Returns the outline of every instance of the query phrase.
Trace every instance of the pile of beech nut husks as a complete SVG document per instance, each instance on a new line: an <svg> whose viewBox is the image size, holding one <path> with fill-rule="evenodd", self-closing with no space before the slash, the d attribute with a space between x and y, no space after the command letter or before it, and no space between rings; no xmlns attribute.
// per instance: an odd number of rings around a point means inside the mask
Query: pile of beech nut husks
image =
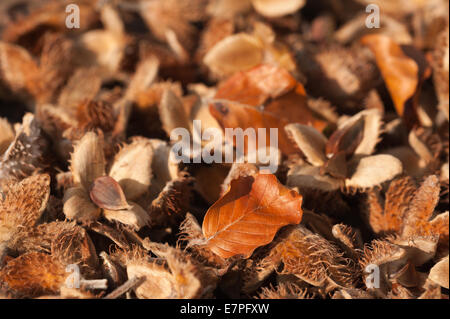
<svg viewBox="0 0 450 319"><path fill-rule="evenodd" d="M153 298L376 299L448 299L449 289L449 0L0 0L0 298ZM194 152L173 151L180 142L173 133L186 132L188 145L202 148L203 158ZM253 155L276 150L271 169ZM226 131L257 132L244 136L244 148L236 137L227 140ZM232 159L214 151L228 144ZM276 148L269 137L270 128L276 133ZM214 149L204 136L214 137Z"/></svg>

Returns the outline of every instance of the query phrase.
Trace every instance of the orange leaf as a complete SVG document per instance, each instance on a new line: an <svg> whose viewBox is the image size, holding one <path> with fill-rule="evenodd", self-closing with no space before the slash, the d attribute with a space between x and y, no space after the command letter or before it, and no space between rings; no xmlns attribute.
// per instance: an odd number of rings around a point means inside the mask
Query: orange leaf
<svg viewBox="0 0 450 319"><path fill-rule="evenodd" d="M229 190L215 203L208 209L203 222L203 233L207 241L207 246L215 253L223 258L227 258L237 255L242 255L246 258L250 257L256 248L270 243L279 229L286 225L300 223L302 216L302 196L280 184L275 176L271 174L258 173L254 176L241 177L232 181Z"/></svg>
<svg viewBox="0 0 450 319"><path fill-rule="evenodd" d="M296 80L285 69L268 64L264 64L244 72L239 72L229 78L224 82L219 85L215 98L218 99L226 99L245 104L256 106L263 104L268 98L275 98L292 90L297 84Z"/></svg>
<svg viewBox="0 0 450 319"><path fill-rule="evenodd" d="M375 56L376 62L388 89L394 104L397 113L404 118L410 124L416 116L415 113L417 94L423 79L429 76L429 69L423 56L419 51L411 47L402 47L386 36L378 34L366 35L361 40L363 44L368 46ZM412 105L408 106L409 102Z"/></svg>
<svg viewBox="0 0 450 319"><path fill-rule="evenodd" d="M325 123L315 117L307 105L307 97L303 86L299 83L284 69L269 65L262 65L245 72L239 72L220 85L215 97L217 101L210 105L210 112L218 121L222 128L240 128L244 130L248 128L266 128L266 136L267 146L270 145L269 128L278 128L278 148L287 155L300 152L288 137L284 129L285 125L292 123L299 123L312 125L321 131L325 127Z"/></svg>

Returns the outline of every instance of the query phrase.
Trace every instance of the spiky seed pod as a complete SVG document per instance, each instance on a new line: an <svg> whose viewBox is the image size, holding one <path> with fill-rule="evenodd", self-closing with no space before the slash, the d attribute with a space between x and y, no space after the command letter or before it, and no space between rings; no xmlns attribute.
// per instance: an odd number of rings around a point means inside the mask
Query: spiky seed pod
<svg viewBox="0 0 450 319"><path fill-rule="evenodd" d="M58 97L57 105L64 108L65 112L72 116L77 115L77 119L85 123L91 119L92 119L98 123L109 123L105 120L113 114L106 114L96 109L97 105L91 106L91 102L96 96L100 90L101 86L101 79L99 71L95 66L91 68L79 68L68 80L67 84L62 89Z"/></svg>
<svg viewBox="0 0 450 319"><path fill-rule="evenodd" d="M193 215L187 212L185 220L181 223L180 227L180 235L178 240L178 244L186 244L186 249L194 258L200 262L212 267L219 269L223 269L227 267L229 263L228 261L215 254L203 244L204 238L201 226Z"/></svg>
<svg viewBox="0 0 450 319"><path fill-rule="evenodd" d="M79 105L76 112L76 117L79 124L80 129L86 132L94 129L95 128L100 128L104 132L110 132L114 127L116 119L114 115L113 108L111 104L101 101L86 100Z"/></svg>
<svg viewBox="0 0 450 319"><path fill-rule="evenodd" d="M342 224L337 224L333 226L332 231L333 236L341 243L341 245L348 255L350 257L355 261L357 261L359 256L359 250L363 247L362 240L360 233L352 229L352 227Z"/></svg>
<svg viewBox="0 0 450 319"><path fill-rule="evenodd" d="M99 263L95 248L90 238L85 229L74 224L59 228L52 241L51 248L52 255L60 261L63 265L75 264L79 265L81 273L87 278L89 278L96 275Z"/></svg>
<svg viewBox="0 0 450 319"><path fill-rule="evenodd" d="M0 180L5 180L9 178L18 178L20 179L30 175L41 167L44 153L47 144L45 140L41 135L41 130L35 118L31 113L27 113L23 118L22 124L18 125L16 130L16 134L14 139L0 159Z"/></svg>
<svg viewBox="0 0 450 319"><path fill-rule="evenodd" d="M64 265L51 255L40 252L30 252L9 261L6 265L0 272L0 282L9 292L18 297L35 297L46 294L57 294L64 283L68 274L66 273Z"/></svg>
<svg viewBox="0 0 450 319"><path fill-rule="evenodd" d="M160 256L160 258L150 258L142 252L137 252L130 254L126 257L126 263L127 273L129 278L144 276L145 280L139 287L135 288L135 292L138 298L166 299L177 298L200 298L211 292L215 285L215 281L211 274L206 272L202 266L192 263L188 256L174 248L160 244L155 243L152 248L152 252Z"/></svg>
<svg viewBox="0 0 450 319"><path fill-rule="evenodd" d="M180 1L174 0L165 1L157 0L158 1L147 2L143 2L140 9L140 12L144 20L155 36L162 41L167 41L167 31L173 31L177 38L182 44L184 48L189 50L192 49L196 33L196 29L189 22L202 21L205 15L205 8L206 2L202 0L188 1L184 0Z"/></svg>
<svg viewBox="0 0 450 319"><path fill-rule="evenodd" d="M17 232L19 227L29 228L35 226L44 211L46 207L50 192L50 177L46 174L42 174L29 177L19 182L9 182L2 191L2 199L0 202L0 242L7 242L15 232Z"/></svg>
<svg viewBox="0 0 450 319"><path fill-rule="evenodd" d="M383 297L392 289L392 284L389 280L390 277L395 274L405 265L407 258L407 253L404 249L386 240L373 240L370 244L365 246L359 264L364 274L364 281L367 282L367 276L373 272L375 267L377 267L379 276L377 276L379 286L376 285L367 287L369 291L373 291L377 295Z"/></svg>
<svg viewBox="0 0 450 319"><path fill-rule="evenodd" d="M429 221L439 200L440 186L437 176L431 175L422 184L415 194L410 204L409 208L404 217L403 227L401 231L402 237L409 237L414 235L427 236L433 233L431 225L430 226ZM447 235L448 237L448 230Z"/></svg>
<svg viewBox="0 0 450 319"><path fill-rule="evenodd" d="M43 223L31 228L23 228L18 231L12 238L8 244L8 247L12 250L17 252L22 255L28 251L39 251L47 253L51 253L51 249L52 243L57 235L58 232L75 227L75 225L71 223L64 222L58 221L48 223Z"/></svg>
<svg viewBox="0 0 450 319"><path fill-rule="evenodd" d="M369 265L374 264L379 266L403 260L406 255L404 249L387 241L381 240L373 240L371 244L364 247L363 255L360 261L360 264L363 269Z"/></svg>
<svg viewBox="0 0 450 319"><path fill-rule="evenodd" d="M89 276L95 274L98 263L96 252L91 240L85 229L73 223L58 221L41 224L35 227L21 228L11 239L7 244L9 249L18 253L22 254L33 251L51 254L55 258L64 265L75 264L79 265L83 274Z"/></svg>
<svg viewBox="0 0 450 319"><path fill-rule="evenodd" d="M349 260L346 260L335 246L320 236L311 232L301 225L293 228L288 235L271 249L268 256L264 258L264 263L271 263L275 265L282 263L280 274L291 274L308 283L314 286L325 288L326 292L338 287L352 287L354 279L349 266Z"/></svg>
<svg viewBox="0 0 450 319"><path fill-rule="evenodd" d="M367 195L365 208L364 210L370 225L375 232L387 234L392 233L400 233L404 221L404 217L414 195L416 188L414 181L409 177L402 177L391 182L385 196L384 205L382 202L378 190L371 190Z"/></svg>
<svg viewBox="0 0 450 319"><path fill-rule="evenodd" d="M36 99L38 103L55 103L60 91L64 84L72 73L73 61L73 41L61 34L47 34L43 36L43 44L39 67L39 80L42 84L41 90L37 94Z"/></svg>
<svg viewBox="0 0 450 319"><path fill-rule="evenodd" d="M433 77L436 90L439 101L439 109L443 111L449 121L449 60L449 27L447 21L447 26L445 30L442 31L438 37L433 55L433 60L432 65L434 70Z"/></svg>
<svg viewBox="0 0 450 319"><path fill-rule="evenodd" d="M199 46L196 52L195 58L199 62L203 61L203 59L207 52L219 42L228 36L232 35L234 30L234 24L232 19L213 17L208 23L202 33Z"/></svg>
<svg viewBox="0 0 450 319"><path fill-rule="evenodd" d="M1 41L0 42L0 88L3 96L3 91L10 92L21 98L28 103L32 104L33 97L41 88L41 82L35 81L39 72L38 66L28 51L21 47L16 45Z"/></svg>
<svg viewBox="0 0 450 319"><path fill-rule="evenodd" d="M347 192L370 189L378 186L402 173L403 169L402 162L393 156L385 154L372 155L378 142L382 124L380 111L376 109L369 109L361 112L343 121L328 140L318 131L310 127L297 124L290 124L285 127L289 137L294 140L311 165L302 163L298 165L292 165L288 173L287 182L290 186L328 192L336 191L341 188Z"/></svg>
<svg viewBox="0 0 450 319"><path fill-rule="evenodd" d="M279 284L275 287L264 287L258 295L258 299L312 299L312 296L308 295L308 291L300 288L294 284Z"/></svg>
<svg viewBox="0 0 450 319"><path fill-rule="evenodd" d="M109 255L103 251L99 255L102 260L101 266L103 277L108 280L108 286L113 288L117 287L123 283L126 279L126 274L124 269Z"/></svg>
<svg viewBox="0 0 450 319"><path fill-rule="evenodd" d="M319 50L306 50L302 53L306 55L310 58L302 58L298 59L299 67L308 79L306 88L312 95L324 97L335 105L345 109L354 110L360 108L361 102L365 97L367 93L379 83L380 77L373 60L366 50L359 48L353 48L349 49L337 46Z"/></svg>
<svg viewBox="0 0 450 319"><path fill-rule="evenodd" d="M189 174L184 172L185 173L180 173L180 177L167 183L156 199L153 200L148 210L149 210L152 222L156 225L168 225L177 223L183 219L188 210L191 198L194 179Z"/></svg>
<svg viewBox="0 0 450 319"><path fill-rule="evenodd" d="M352 288L350 289L341 289L336 291L333 295L332 299L375 299L375 296L361 289L356 288Z"/></svg>

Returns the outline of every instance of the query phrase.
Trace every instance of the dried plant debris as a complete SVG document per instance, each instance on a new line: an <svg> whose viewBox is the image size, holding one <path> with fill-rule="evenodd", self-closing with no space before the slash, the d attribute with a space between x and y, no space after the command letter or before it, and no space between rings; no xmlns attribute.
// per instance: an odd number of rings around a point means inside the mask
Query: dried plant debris
<svg viewBox="0 0 450 319"><path fill-rule="evenodd" d="M0 2L0 298L107 298L128 298L387 299L448 299L449 212L449 1L361 0L72 0L4 0Z"/></svg>

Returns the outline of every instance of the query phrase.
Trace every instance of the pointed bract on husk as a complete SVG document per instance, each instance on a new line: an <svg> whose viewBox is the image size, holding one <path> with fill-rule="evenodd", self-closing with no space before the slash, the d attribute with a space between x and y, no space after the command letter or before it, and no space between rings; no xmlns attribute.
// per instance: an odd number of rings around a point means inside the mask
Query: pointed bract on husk
<svg viewBox="0 0 450 319"><path fill-rule="evenodd" d="M191 131L191 123L186 112L184 108L183 103L180 98L175 95L169 88L163 94L160 102L158 107L159 113L160 118L164 129L169 137L170 137L174 129L181 128Z"/></svg>
<svg viewBox="0 0 450 319"><path fill-rule="evenodd" d="M128 209L110 210L106 209L102 212L105 218L111 221L117 221L122 223L126 225L132 226L134 229L138 230L145 226L149 224L151 219L149 214L142 207L137 204L133 203L129 201L128 203L129 207Z"/></svg>
<svg viewBox="0 0 450 319"><path fill-rule="evenodd" d="M71 160L71 165L70 167L75 185L79 185L88 191L95 179L105 175L105 162L103 146L103 138L93 132L88 132L83 137L74 147Z"/></svg>
<svg viewBox="0 0 450 319"><path fill-rule="evenodd" d="M438 285L447 289L449 289L449 257L448 255L433 266L431 270L430 269L429 279L438 284Z"/></svg>
<svg viewBox="0 0 450 319"><path fill-rule="evenodd" d="M256 37L245 33L239 33L228 37L227 37L218 43L208 51L203 60L203 63L209 67L211 71L223 77L231 75L238 71L243 71L255 66L263 62L264 54L263 50L264 46L263 42ZM236 57L241 57L243 58L236 59Z"/></svg>
<svg viewBox="0 0 450 319"><path fill-rule="evenodd" d="M357 160L349 163L351 177L345 181L346 187L353 188L372 188L392 179L401 174L403 170L402 163L396 158L389 155L380 154L371 156L361 157Z"/></svg>
<svg viewBox="0 0 450 319"><path fill-rule="evenodd" d="M90 199L89 195L86 190L82 187L73 187L66 190L64 196L63 203L64 201L64 206L63 210L65 215L68 219L80 221L84 222L97 220L101 213L101 209L92 203Z"/></svg>
<svg viewBox="0 0 450 319"><path fill-rule="evenodd" d="M128 200L135 200L145 193L149 188L152 176L152 160L154 153L152 145L150 141L146 139L140 138L141 139L136 139L130 144L124 145L116 156L109 172L109 176L115 179L121 186L125 195Z"/></svg>
<svg viewBox="0 0 450 319"><path fill-rule="evenodd" d="M299 124L288 124L285 128L288 134L295 142L299 147L309 162L315 166L320 166L324 164L327 160L325 153L325 147L327 143L327 139L321 133L310 126Z"/></svg>

